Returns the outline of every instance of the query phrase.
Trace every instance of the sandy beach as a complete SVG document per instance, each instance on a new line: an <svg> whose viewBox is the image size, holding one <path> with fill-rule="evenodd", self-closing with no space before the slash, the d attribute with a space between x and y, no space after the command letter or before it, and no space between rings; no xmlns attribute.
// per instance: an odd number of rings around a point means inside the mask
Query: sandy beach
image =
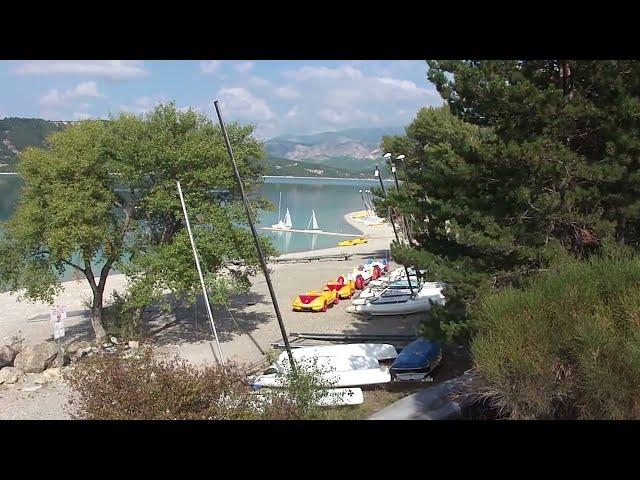
<svg viewBox="0 0 640 480"><path fill-rule="evenodd" d="M332 260L271 263L269 267L277 298L287 332L376 333L413 333L419 318L415 316L362 318L348 314L344 311L350 302L346 299L324 313L292 312L291 303L298 294L315 289L349 271L367 258L387 256L394 233L390 225L366 226L353 220L353 213L345 215L345 220L359 230L368 239L368 243L351 247L339 247L282 255L279 259L293 260L312 256L335 255L353 255L349 260ZM261 361L273 342L281 341L281 336L264 276L260 274L253 278L250 294L232 298L229 307L219 306L214 307L214 319L225 359L243 363ZM171 355L176 354L195 364L210 364L216 362L211 331L204 304L201 298L194 306L176 305L171 314L150 313L147 325L148 331L161 330L152 336L159 351ZM33 344L52 338L48 304L19 302L16 295L0 292L0 343L8 343L12 336L19 334L27 344ZM60 399L66 396L59 386L48 392L49 387L27 394L0 386L0 418L67 418L60 405ZM67 314L65 343L75 339L92 339L92 334L86 304L91 292L85 281L64 281L64 291L55 299L55 304L66 306ZM126 287L126 278L119 273L108 277L106 292L123 291ZM336 244L343 239L336 236ZM37 407L42 400L42 408Z"/></svg>

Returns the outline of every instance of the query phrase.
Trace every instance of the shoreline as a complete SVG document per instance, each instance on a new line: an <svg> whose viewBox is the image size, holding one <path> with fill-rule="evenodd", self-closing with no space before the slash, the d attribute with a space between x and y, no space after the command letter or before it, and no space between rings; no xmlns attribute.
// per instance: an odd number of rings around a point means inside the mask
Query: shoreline
<svg viewBox="0 0 640 480"><path fill-rule="evenodd" d="M368 250L372 250L372 247L379 250L384 244L384 240L388 240L385 250L389 250L390 244L393 239L392 229L389 224L378 226L370 227L357 222L352 217L361 211L354 211L344 215L344 220L352 227L359 232L361 236L367 238L368 243L347 247L342 247L338 246L306 251L287 253L273 258L276 260L284 260L302 258L318 255L343 255L366 254ZM375 247L371 244L375 244Z"/></svg>

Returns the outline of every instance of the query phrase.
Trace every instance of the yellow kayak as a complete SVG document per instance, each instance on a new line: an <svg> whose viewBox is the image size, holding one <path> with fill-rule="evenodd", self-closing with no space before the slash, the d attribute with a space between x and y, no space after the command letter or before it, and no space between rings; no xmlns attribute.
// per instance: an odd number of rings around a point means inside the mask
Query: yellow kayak
<svg viewBox="0 0 640 480"><path fill-rule="evenodd" d="M357 239L352 239L339 242L338 245L341 246L352 246L360 244L363 244L368 242L368 240L364 238L355 238Z"/></svg>

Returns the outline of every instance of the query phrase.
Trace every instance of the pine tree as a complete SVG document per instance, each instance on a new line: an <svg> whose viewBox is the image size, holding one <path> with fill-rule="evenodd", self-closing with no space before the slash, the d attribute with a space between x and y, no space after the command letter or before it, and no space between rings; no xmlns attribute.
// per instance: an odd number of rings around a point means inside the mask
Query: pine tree
<svg viewBox="0 0 640 480"><path fill-rule="evenodd" d="M423 109L407 128L405 137L388 137L383 140L383 150L406 154L404 176L408 181L402 194L390 193L389 202L410 218L417 247L394 245L394 257L428 270L431 277L450 281L449 298L463 303L476 294L480 286L517 284L524 274L545 267L562 247L582 256L600 250L615 241L637 247L640 241L640 140L637 135L640 118L640 62L631 61L430 61L428 76L445 100L448 107Z"/></svg>

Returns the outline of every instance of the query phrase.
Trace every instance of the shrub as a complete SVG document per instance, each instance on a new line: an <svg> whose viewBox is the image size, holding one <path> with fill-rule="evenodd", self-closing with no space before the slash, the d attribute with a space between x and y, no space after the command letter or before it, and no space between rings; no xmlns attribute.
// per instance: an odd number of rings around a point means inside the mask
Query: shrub
<svg viewBox="0 0 640 480"><path fill-rule="evenodd" d="M295 374L285 368L281 374L283 389L264 389L253 393L242 366L235 364L197 368L177 357L169 360L160 360L154 357L151 349L147 348L130 357L120 354L104 354L91 357L75 365L65 376L75 394L69 404L70 415L78 419L109 420L188 420L239 419L274 419L283 420L324 418L324 410L318 405L332 393L326 389L331 386L313 362L297 363L298 368Z"/></svg>
<svg viewBox="0 0 640 480"><path fill-rule="evenodd" d="M479 394L512 418L640 419L640 398L636 395L640 388L640 257L619 253L611 256L594 258L584 261L565 259L554 268L536 276L523 289L507 288L497 293L483 296L474 315L474 324L479 333L472 343L472 353L482 383Z"/></svg>
<svg viewBox="0 0 640 480"><path fill-rule="evenodd" d="M122 420L150 419L154 420L219 419L252 418L249 395L250 387L244 380L244 374L236 364L223 367L213 366L199 369L176 357L169 360L157 360L150 349L144 349L139 353L128 358L121 355L97 355L77 364L65 377L76 394L77 399L69 401L73 418Z"/></svg>
<svg viewBox="0 0 640 480"><path fill-rule="evenodd" d="M317 359L307 359L303 361L297 360L295 374L288 366L288 359L285 363L284 369L277 374L284 388L270 389L266 392L262 413L264 418L275 419L321 419L326 417L326 410L321 405L333 395L331 388L336 382L330 380L323 374L331 372L330 368L323 368L317 365Z"/></svg>

